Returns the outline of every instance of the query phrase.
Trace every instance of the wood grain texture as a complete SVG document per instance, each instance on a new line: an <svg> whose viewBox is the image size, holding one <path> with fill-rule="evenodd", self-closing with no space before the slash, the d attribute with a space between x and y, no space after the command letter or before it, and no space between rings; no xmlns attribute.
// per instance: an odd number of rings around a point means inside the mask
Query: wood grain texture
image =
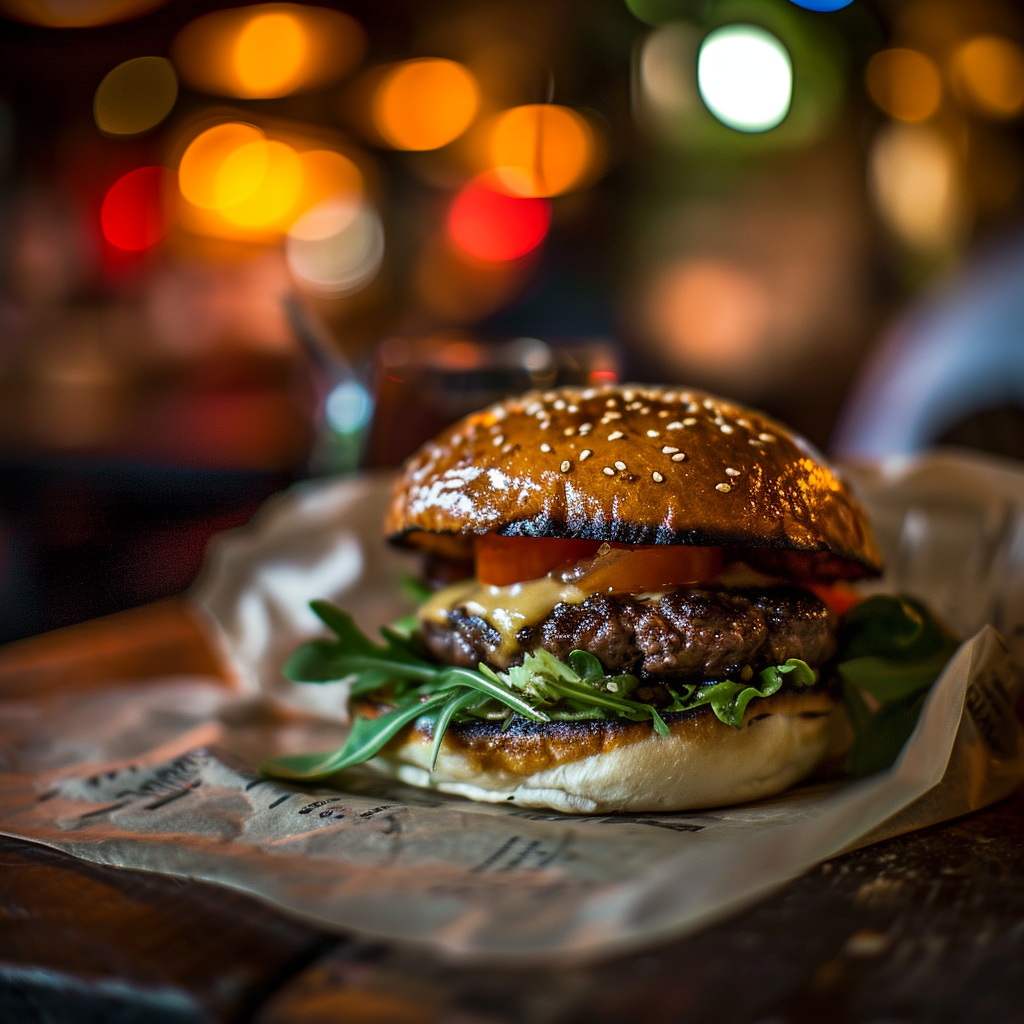
<svg viewBox="0 0 1024 1024"><path fill-rule="evenodd" d="M41 846L0 836L0 1021L118 1020L156 1022L225 1022L243 1019L287 976L311 961L337 940L269 909L251 898L211 884L91 864Z"/></svg>

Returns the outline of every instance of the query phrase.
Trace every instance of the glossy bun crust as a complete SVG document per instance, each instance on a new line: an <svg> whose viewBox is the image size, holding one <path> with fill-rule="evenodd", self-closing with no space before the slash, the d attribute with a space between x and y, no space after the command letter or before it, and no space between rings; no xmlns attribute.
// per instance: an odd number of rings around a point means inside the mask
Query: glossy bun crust
<svg viewBox="0 0 1024 1024"><path fill-rule="evenodd" d="M384 523L392 541L468 558L471 537L491 532L506 536L582 538L636 544L694 544L768 548L812 554L815 575L853 578L880 572L880 554L863 510L812 446L763 414L695 390L639 385L611 385L526 393L464 418L420 449L403 467Z"/></svg>
<svg viewBox="0 0 1024 1024"><path fill-rule="evenodd" d="M407 783L488 802L507 801L519 806L548 807L566 813L673 812L740 803L775 795L808 776L824 758L842 751L849 742L849 724L841 705L822 686L803 691L785 690L748 706L742 729L723 724L707 707L668 717L670 736L658 736L649 723L623 720L551 722L542 725L519 720L503 733L501 721L468 722L449 726L434 771L429 771L433 724L426 718L405 729L371 763L374 767ZM363 707L358 713L375 715L387 709Z"/></svg>

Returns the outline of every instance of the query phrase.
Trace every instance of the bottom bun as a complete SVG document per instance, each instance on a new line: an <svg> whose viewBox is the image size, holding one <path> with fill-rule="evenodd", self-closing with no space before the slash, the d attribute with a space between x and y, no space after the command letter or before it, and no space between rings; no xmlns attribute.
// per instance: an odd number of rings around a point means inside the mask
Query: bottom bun
<svg viewBox="0 0 1024 1024"><path fill-rule="evenodd" d="M849 723L844 709L823 687L805 691L787 691L750 703L741 729L724 724L707 708L665 717L671 735L658 736L649 723L614 720L562 721L540 724L520 720L502 733L503 722L480 721L450 725L433 772L429 771L433 723L422 719L392 741L370 764L378 770L413 785L489 802L509 802L528 807L545 807L566 813L669 812L736 804L776 794L808 776L829 753L841 748L849 737Z"/></svg>

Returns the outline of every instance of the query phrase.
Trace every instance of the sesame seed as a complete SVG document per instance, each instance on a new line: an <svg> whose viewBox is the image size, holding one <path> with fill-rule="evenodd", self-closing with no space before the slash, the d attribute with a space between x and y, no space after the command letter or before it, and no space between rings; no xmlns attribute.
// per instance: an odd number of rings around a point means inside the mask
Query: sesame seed
<svg viewBox="0 0 1024 1024"><path fill-rule="evenodd" d="M686 458L685 453L680 452L671 456L671 460L674 462L678 462L682 461Z"/></svg>
<svg viewBox="0 0 1024 1024"><path fill-rule="evenodd" d="M609 398L605 403L607 408L613 408L617 406L617 400L613 398Z"/></svg>
<svg viewBox="0 0 1024 1024"><path fill-rule="evenodd" d="M635 398L635 392L631 390L623 391L623 397L626 402L633 402Z"/></svg>
<svg viewBox="0 0 1024 1024"><path fill-rule="evenodd" d="M670 430L681 429L684 425L684 423L678 421L674 421L666 425L666 429Z"/></svg>
<svg viewBox="0 0 1024 1024"><path fill-rule="evenodd" d="M615 476L615 471L610 467L603 467L603 473L608 476Z"/></svg>
<svg viewBox="0 0 1024 1024"><path fill-rule="evenodd" d="M687 426L692 426L697 424L697 419L693 417L687 417L682 421L682 425Z"/></svg>
<svg viewBox="0 0 1024 1024"><path fill-rule="evenodd" d="M579 411L578 406L574 404L571 404L566 407L566 411L570 413L575 413Z"/></svg>
<svg viewBox="0 0 1024 1024"><path fill-rule="evenodd" d="M659 418L667 418L669 415L669 411L665 409L661 409L657 414Z"/></svg>
<svg viewBox="0 0 1024 1024"><path fill-rule="evenodd" d="M551 453L552 449L549 443L544 443L540 445L540 450L545 453Z"/></svg>
<svg viewBox="0 0 1024 1024"><path fill-rule="evenodd" d="M714 402L710 399L705 399L703 403L704 407L710 410L715 408Z"/></svg>
<svg viewBox="0 0 1024 1024"><path fill-rule="evenodd" d="M539 429L547 429L550 425L550 420L543 420L539 425Z"/></svg>
<svg viewBox="0 0 1024 1024"><path fill-rule="evenodd" d="M605 418L610 420L615 419L621 419L622 417L621 412L615 411L610 411L605 413Z"/></svg>
<svg viewBox="0 0 1024 1024"><path fill-rule="evenodd" d="M731 434L734 432L734 428L730 424L723 423L720 427L721 431L726 434Z"/></svg>
<svg viewBox="0 0 1024 1024"><path fill-rule="evenodd" d="M645 406L640 409L641 415L646 415L650 414L651 410L649 406Z"/></svg>
<svg viewBox="0 0 1024 1024"><path fill-rule="evenodd" d="M560 471L563 473L567 473L571 467L571 462L568 460L564 460L560 465Z"/></svg>
<svg viewBox="0 0 1024 1024"><path fill-rule="evenodd" d="M584 435L590 432L592 428L592 423L584 423L578 428L580 435Z"/></svg>
<svg viewBox="0 0 1024 1024"><path fill-rule="evenodd" d="M731 477L736 477L740 475L740 471L732 468L726 468L725 471L726 474Z"/></svg>
<svg viewBox="0 0 1024 1024"><path fill-rule="evenodd" d="M665 445L661 448L662 453L667 454L671 454L679 452L679 450L677 447Z"/></svg>
<svg viewBox="0 0 1024 1024"><path fill-rule="evenodd" d="M769 433L760 433L758 436L760 440L766 442L770 442L776 440L775 436Z"/></svg>
<svg viewBox="0 0 1024 1024"><path fill-rule="evenodd" d="M750 428L750 423L745 419L740 418L736 421L738 425L748 429Z"/></svg>
<svg viewBox="0 0 1024 1024"><path fill-rule="evenodd" d="M614 464L615 468L620 471L625 471L627 467L625 463L621 461L616 461Z"/></svg>
<svg viewBox="0 0 1024 1024"><path fill-rule="evenodd" d="M508 454L513 449L514 445L510 442L502 446L502 454Z"/></svg>
<svg viewBox="0 0 1024 1024"><path fill-rule="evenodd" d="M611 433L607 436L607 440L610 441L621 439L624 435L623 431L616 430Z"/></svg>
<svg viewBox="0 0 1024 1024"><path fill-rule="evenodd" d="M566 408L566 404L564 400L559 399L553 403L553 408L557 410L563 410Z"/></svg>
<svg viewBox="0 0 1024 1024"><path fill-rule="evenodd" d="M586 400L590 400L597 396L597 390L593 388L589 388L582 393L582 398Z"/></svg>
<svg viewBox="0 0 1024 1024"><path fill-rule="evenodd" d="M572 436L575 432L575 428L571 426L564 429L564 436Z"/></svg>
<svg viewBox="0 0 1024 1024"><path fill-rule="evenodd" d="M653 438L660 436L659 431L655 430L649 430L646 432L648 437Z"/></svg>
<svg viewBox="0 0 1024 1024"><path fill-rule="evenodd" d="M499 434L493 439L493 443L495 446L499 446L504 443L504 436Z"/></svg>
<svg viewBox="0 0 1024 1024"><path fill-rule="evenodd" d="M655 471L652 474L652 478L655 482L659 483L663 482L664 478L659 472Z"/></svg>
<svg viewBox="0 0 1024 1024"><path fill-rule="evenodd" d="M590 457L594 453L589 449L583 449L580 454L580 461L584 461Z"/></svg>
<svg viewBox="0 0 1024 1024"><path fill-rule="evenodd" d="M716 490L722 493L727 493L731 491L731 485L727 483L720 483L716 485Z"/></svg>

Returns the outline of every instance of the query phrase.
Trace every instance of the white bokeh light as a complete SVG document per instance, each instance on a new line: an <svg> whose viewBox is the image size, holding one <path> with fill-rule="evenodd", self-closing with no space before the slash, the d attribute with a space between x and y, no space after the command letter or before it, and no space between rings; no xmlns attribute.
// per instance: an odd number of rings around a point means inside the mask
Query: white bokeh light
<svg viewBox="0 0 1024 1024"><path fill-rule="evenodd" d="M365 202L347 195L338 195L322 201L297 220L289 232L286 243L286 258L291 273L305 290L322 295L338 296L352 293L368 284L380 268L384 253L384 231L377 212Z"/></svg>
<svg viewBox="0 0 1024 1024"><path fill-rule="evenodd" d="M717 28L704 39L698 55L697 76L700 94L711 113L727 126L742 132L763 132L775 127L785 118L789 110L792 93L792 64L786 49L776 37L762 28L746 23Z"/></svg>

